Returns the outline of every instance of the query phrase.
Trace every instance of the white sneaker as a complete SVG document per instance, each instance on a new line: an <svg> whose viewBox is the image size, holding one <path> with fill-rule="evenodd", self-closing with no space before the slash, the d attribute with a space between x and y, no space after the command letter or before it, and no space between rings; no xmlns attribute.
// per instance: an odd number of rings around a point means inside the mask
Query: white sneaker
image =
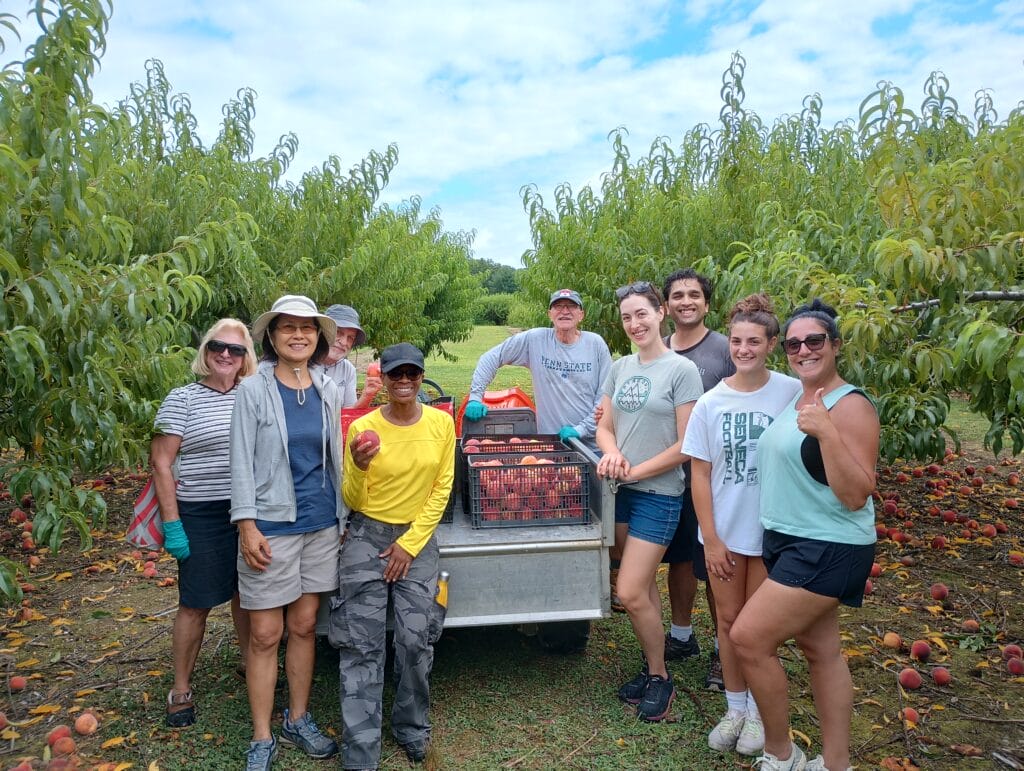
<svg viewBox="0 0 1024 771"><path fill-rule="evenodd" d="M819 755L812 760L808 761L805 767L805 771L829 771L824 762L823 756ZM848 767L845 771L853 771L852 767Z"/></svg>
<svg viewBox="0 0 1024 771"><path fill-rule="evenodd" d="M722 752L728 752L736 748L737 742L745 723L747 714L729 710L708 735L708 744L711 749Z"/></svg>
<svg viewBox="0 0 1024 771"><path fill-rule="evenodd" d="M807 765L806 758L802 750L791 742L791 753L789 758L785 760L780 760L777 757L766 752L755 760L751 767L759 766L764 771L805 771Z"/></svg>
<svg viewBox="0 0 1024 771"><path fill-rule="evenodd" d="M738 753L749 756L759 755L763 750L765 738L762 721L757 717L752 717L748 715L734 747Z"/></svg>

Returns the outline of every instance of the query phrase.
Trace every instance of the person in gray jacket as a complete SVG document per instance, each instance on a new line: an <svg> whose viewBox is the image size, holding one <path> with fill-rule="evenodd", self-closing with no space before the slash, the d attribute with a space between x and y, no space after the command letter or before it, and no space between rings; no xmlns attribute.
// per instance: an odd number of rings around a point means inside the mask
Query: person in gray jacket
<svg viewBox="0 0 1024 771"><path fill-rule="evenodd" d="M239 530L238 580L241 607L250 612L251 630L246 676L254 735L248 752L247 771L268 771L279 748L270 726L278 668L278 648L287 623L287 652L288 706L285 710L280 742L301 748L312 758L328 758L337 753L337 744L318 729L308 710L315 655L315 626L320 594L338 588L337 558L345 517L341 494L340 396L336 385L313 365L322 360L335 336L336 324L307 297L286 294L253 323L253 338L262 342L262 360L256 374L240 384L233 409L230 432L231 520Z"/></svg>

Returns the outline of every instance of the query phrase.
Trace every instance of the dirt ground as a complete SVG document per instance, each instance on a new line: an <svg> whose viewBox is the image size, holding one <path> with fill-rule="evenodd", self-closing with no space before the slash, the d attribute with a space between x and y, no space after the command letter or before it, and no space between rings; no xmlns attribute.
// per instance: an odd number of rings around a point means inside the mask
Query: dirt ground
<svg viewBox="0 0 1024 771"><path fill-rule="evenodd" d="M979 451L935 464L899 464L879 469L877 576L863 608L842 611L843 643L856 687L852 750L858 768L1024 768L1024 668L1012 647L1024 643L1024 509L1018 508L1019 460L990 461ZM56 556L44 548L24 550L15 501L0 501L0 556L21 563L38 557L21 578L24 600L2 610L0 665L5 676L0 699L0 766L26 768L158 768L138 749L152 738L129 713L141 707L159 717L169 680L169 620L176 606L175 563L165 554L135 552L122 538L134 498L142 483L135 474L113 473L103 485L109 510L107 526L94 532L94 546L83 553L71 542ZM223 657L226 683L233 676L233 637L227 612L212 615L203 654ZM55 726L92 723L79 717L88 712L98 718L98 730L89 736L71 732L75 745L48 746L47 737ZM817 725L806 681L794 676L794 725ZM239 726L247 722L243 685L238 692ZM796 669L800 655L792 648L783 651L784 662ZM926 659L911 654L925 641L930 652ZM144 577L147 567L155 568L156 576ZM810 742L799 730L794 739Z"/></svg>

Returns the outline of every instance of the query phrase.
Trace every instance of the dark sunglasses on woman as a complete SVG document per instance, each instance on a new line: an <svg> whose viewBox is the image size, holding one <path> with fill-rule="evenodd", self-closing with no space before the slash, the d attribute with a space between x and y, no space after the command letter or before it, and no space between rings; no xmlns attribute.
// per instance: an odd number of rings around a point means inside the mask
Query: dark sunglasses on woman
<svg viewBox="0 0 1024 771"><path fill-rule="evenodd" d="M227 343L219 340L214 339L209 341L206 346L208 350L216 354L223 353L226 349L232 357L243 357L247 354L247 350L244 345Z"/></svg>
<svg viewBox="0 0 1024 771"><path fill-rule="evenodd" d="M828 339L828 335L824 333L818 333L809 335L802 339L794 338L788 338L782 341L782 346L786 354L791 355L797 354L800 350L802 345L806 345L809 351L814 352L822 349Z"/></svg>
<svg viewBox="0 0 1024 771"><path fill-rule="evenodd" d="M400 367L390 371L386 376L395 381L399 381L405 379L411 381L417 380L424 375L423 371L413 367Z"/></svg>

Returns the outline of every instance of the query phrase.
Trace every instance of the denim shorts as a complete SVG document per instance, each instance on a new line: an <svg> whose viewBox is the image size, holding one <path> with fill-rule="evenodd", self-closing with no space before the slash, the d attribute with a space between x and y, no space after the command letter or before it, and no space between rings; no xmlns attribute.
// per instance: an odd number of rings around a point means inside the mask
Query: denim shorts
<svg viewBox="0 0 1024 771"><path fill-rule="evenodd" d="M672 496L636 490L626 487L620 487L616 493L615 520L617 524L628 524L628 535L641 540L666 547L671 541L679 521L680 504L681 496Z"/></svg>
<svg viewBox="0 0 1024 771"><path fill-rule="evenodd" d="M763 544L763 559L770 578L781 585L806 589L813 593L838 599L841 604L853 607L862 606L865 585L875 556L875 544L855 545L803 538L766 529Z"/></svg>

